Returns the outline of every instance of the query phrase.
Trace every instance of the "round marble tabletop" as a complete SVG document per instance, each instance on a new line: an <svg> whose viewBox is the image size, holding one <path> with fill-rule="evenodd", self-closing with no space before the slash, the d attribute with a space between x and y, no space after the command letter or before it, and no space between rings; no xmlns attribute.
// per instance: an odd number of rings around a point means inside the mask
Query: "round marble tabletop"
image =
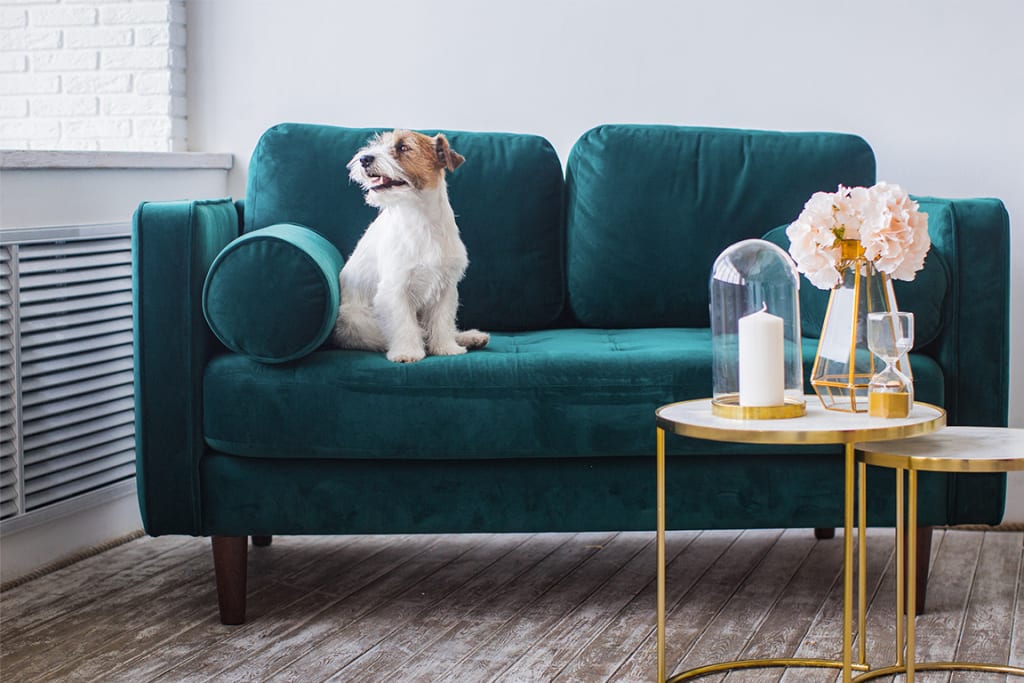
<svg viewBox="0 0 1024 683"><path fill-rule="evenodd" d="M679 402L663 406L656 411L657 425L666 431L685 436L710 440L748 443L800 444L847 443L893 439L905 439L931 433L945 426L946 414L941 408L925 403L915 402L908 418L886 418L872 417L867 414L826 410L816 395L805 395L807 413L801 417L778 419L731 419L712 415L710 398Z"/></svg>
<svg viewBox="0 0 1024 683"><path fill-rule="evenodd" d="M968 427L954 426L918 438L857 443L858 459L868 464L896 468L948 472L1005 472L1013 470L1024 470L1024 429L988 427Z"/></svg>

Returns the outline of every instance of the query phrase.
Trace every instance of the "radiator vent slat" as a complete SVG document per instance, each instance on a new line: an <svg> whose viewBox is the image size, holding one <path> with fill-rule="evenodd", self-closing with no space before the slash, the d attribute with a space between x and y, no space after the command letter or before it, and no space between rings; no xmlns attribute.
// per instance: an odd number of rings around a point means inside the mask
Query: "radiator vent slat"
<svg viewBox="0 0 1024 683"><path fill-rule="evenodd" d="M21 252L20 258L25 261L47 258L67 258L83 254L100 254L112 251L131 252L131 240L128 236L118 238L63 240L56 240L49 242L27 244L20 247Z"/></svg>
<svg viewBox="0 0 1024 683"><path fill-rule="evenodd" d="M122 292L130 290L130 278L122 278L113 280L105 280L66 287L59 293L63 296L55 296L52 289L47 288L34 290L24 288L19 294L21 305L34 304L41 302L61 301L77 297L85 297L108 293Z"/></svg>
<svg viewBox="0 0 1024 683"><path fill-rule="evenodd" d="M131 290L121 290L93 296L80 296L73 299L62 299L54 302L30 304L22 300L21 311L23 325L41 323L35 319L41 318L45 321L51 320L53 316L59 314L65 316L73 312L86 311L92 313L98 310L106 309L122 305L132 306Z"/></svg>
<svg viewBox="0 0 1024 683"><path fill-rule="evenodd" d="M0 381L4 397L0 403L4 427L0 432L0 515L4 519L22 516L134 477L134 412L130 225L91 231L91 226L75 226L64 235L48 229L46 240L0 245Z"/></svg>
<svg viewBox="0 0 1024 683"><path fill-rule="evenodd" d="M131 275L131 264L124 266L115 266L81 270L66 270L47 271L31 275L25 275L20 278L22 291L26 293L33 290L51 298L63 298L67 295L60 288L72 283L89 283L102 281L130 279Z"/></svg>
<svg viewBox="0 0 1024 683"><path fill-rule="evenodd" d="M78 312L69 312L58 318L50 316L34 319L30 317L22 309L21 330L23 338L30 335L61 329L80 330L84 327L100 322L122 319L126 321L127 329L131 329L132 308L131 302L118 305L110 305Z"/></svg>
<svg viewBox="0 0 1024 683"><path fill-rule="evenodd" d="M77 436L70 434L63 440L47 444L39 444L25 461L25 466L69 455L83 449L91 448L117 439L134 436L134 425L129 421L122 420L120 426L116 426L118 420L110 420L101 430L90 433L79 432Z"/></svg>
<svg viewBox="0 0 1024 683"><path fill-rule="evenodd" d="M64 415L120 399L126 399L133 400L133 387L129 384L119 384L108 388L84 395L78 395L59 400L46 401L33 406L24 406L22 420L27 424L43 419L58 415Z"/></svg>
<svg viewBox="0 0 1024 683"><path fill-rule="evenodd" d="M74 270L81 271L84 277L89 277L97 273L99 269L110 266L115 267L122 266L127 258L130 265L130 251L117 252L89 253L79 256L75 256L41 259L31 259L28 249L22 249L19 271L23 279L28 279L30 275L41 273L65 272Z"/></svg>
<svg viewBox="0 0 1024 683"><path fill-rule="evenodd" d="M56 444L74 442L97 433L102 435L121 425L133 423L132 410L107 412L101 405L92 418L77 422L63 423L59 422L45 429L37 429L30 423L25 423L23 437L26 463L30 462L48 447Z"/></svg>
<svg viewBox="0 0 1024 683"><path fill-rule="evenodd" d="M38 491L26 492L26 511L30 512L39 508L69 499L109 485L113 482L121 481L132 478L136 470L133 457L131 461L117 467L92 475L87 475L69 472L68 476L75 476L73 482Z"/></svg>
<svg viewBox="0 0 1024 683"><path fill-rule="evenodd" d="M33 403L33 395L36 390L68 384L85 379L99 378L123 370L131 370L133 366L130 348L126 354L122 349L107 349L99 355L122 355L123 359L89 365L67 372L57 372L34 377L27 377L22 379L23 393L23 404L28 405Z"/></svg>
<svg viewBox="0 0 1024 683"><path fill-rule="evenodd" d="M72 410L30 420L27 415L23 415L23 431L26 442L37 435L59 434L63 429L71 429L73 425L86 424L94 424L95 420L122 413L127 413L130 418L134 405L133 396L128 397L102 403L95 403L77 410Z"/></svg>
<svg viewBox="0 0 1024 683"><path fill-rule="evenodd" d="M131 385L133 379L130 360L127 371L106 373L93 378L88 378L81 381L71 382L39 388L31 393L32 401L23 405L23 410L28 410L34 406L68 399L72 397L76 397L96 391L101 392L111 387Z"/></svg>
<svg viewBox="0 0 1024 683"><path fill-rule="evenodd" d="M78 471L94 473L127 463L126 454L133 454L134 439L128 438L70 454L58 462L46 461L25 467L26 476L30 484L30 490L41 490L49 487L51 481L46 478L74 468ZM56 483L64 483L57 478Z"/></svg>
<svg viewBox="0 0 1024 683"><path fill-rule="evenodd" d="M20 500L21 461L20 456L20 408L18 389L16 345L17 331L16 311L13 302L17 280L14 268L17 247L13 245L0 245L0 333L0 425L0 495L0 519L8 519L19 512Z"/></svg>
<svg viewBox="0 0 1024 683"><path fill-rule="evenodd" d="M117 347L126 342L130 344L132 336L130 319L126 321L114 321L75 330L59 330L52 332L22 337L22 361L24 371L28 372L28 366L39 359L50 359L102 349Z"/></svg>

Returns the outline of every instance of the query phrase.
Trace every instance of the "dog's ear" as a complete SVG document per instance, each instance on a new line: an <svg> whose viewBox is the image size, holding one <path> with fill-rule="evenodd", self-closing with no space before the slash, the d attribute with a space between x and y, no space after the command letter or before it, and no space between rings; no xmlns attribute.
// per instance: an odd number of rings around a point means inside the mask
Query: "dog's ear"
<svg viewBox="0 0 1024 683"><path fill-rule="evenodd" d="M465 161L464 157L451 148L447 139L443 134L438 133L434 138L436 154L439 167L446 168L449 172L453 171Z"/></svg>

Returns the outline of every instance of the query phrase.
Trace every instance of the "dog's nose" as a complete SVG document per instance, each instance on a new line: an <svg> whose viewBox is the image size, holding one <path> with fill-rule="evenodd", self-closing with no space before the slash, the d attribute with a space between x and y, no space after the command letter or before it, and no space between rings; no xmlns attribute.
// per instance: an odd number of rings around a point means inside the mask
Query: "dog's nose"
<svg viewBox="0 0 1024 683"><path fill-rule="evenodd" d="M361 165L364 169L368 168L373 162L375 158L373 155L367 154L359 157L359 161Z"/></svg>

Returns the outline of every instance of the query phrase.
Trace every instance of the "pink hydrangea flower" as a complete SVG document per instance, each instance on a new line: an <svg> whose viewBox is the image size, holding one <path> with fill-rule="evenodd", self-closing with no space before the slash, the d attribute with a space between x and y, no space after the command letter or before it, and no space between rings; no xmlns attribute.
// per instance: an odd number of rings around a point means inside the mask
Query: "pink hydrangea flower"
<svg viewBox="0 0 1024 683"><path fill-rule="evenodd" d="M878 270L900 280L912 280L923 266L930 242L927 230L927 214L919 211L918 206L901 187L881 182L870 188L840 186L835 193L817 192L809 199L799 217L786 230L790 242L790 250L799 270L817 287L829 290L841 282L841 259L840 240L857 238L865 249L865 257L873 262Z"/></svg>
<svg viewBox="0 0 1024 683"><path fill-rule="evenodd" d="M901 187L882 182L870 188L873 209L867 217L865 234L861 238L867 258L874 261L877 269L899 280L912 280L923 266L924 260L931 243L927 230L927 214L918 211L918 206Z"/></svg>

